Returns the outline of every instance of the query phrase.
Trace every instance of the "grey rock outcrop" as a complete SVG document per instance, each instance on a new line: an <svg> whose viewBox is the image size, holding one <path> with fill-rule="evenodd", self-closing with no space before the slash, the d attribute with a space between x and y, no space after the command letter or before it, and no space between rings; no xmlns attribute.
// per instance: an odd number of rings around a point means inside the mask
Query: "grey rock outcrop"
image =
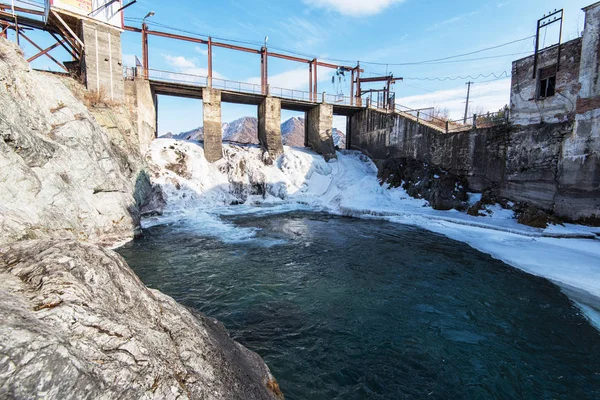
<svg viewBox="0 0 600 400"><path fill-rule="evenodd" d="M111 134L99 124L94 116L59 78L31 70L18 48L0 37L0 244L25 239L66 238L109 243L132 237L139 224L139 210L151 192L148 180L140 167L143 161L138 147L137 153L129 151L136 146L117 129ZM110 126L114 121L105 119L105 125Z"/></svg>
<svg viewBox="0 0 600 400"><path fill-rule="evenodd" d="M0 249L0 393L0 398L33 398L42 393L46 399L114 399L118 398L171 399L179 398L210 399L274 399L283 397L276 382L259 356L231 339L221 323L200 314L193 314L166 295L145 287L118 254L96 246L72 241L24 241Z"/></svg>
<svg viewBox="0 0 600 400"><path fill-rule="evenodd" d="M466 179L455 175L438 167L417 160L406 158L394 158L378 162L378 177L381 183L386 183L393 187L403 187L411 197L427 199L432 208L439 210L448 210L453 209L466 210L468 206L468 183Z"/></svg>

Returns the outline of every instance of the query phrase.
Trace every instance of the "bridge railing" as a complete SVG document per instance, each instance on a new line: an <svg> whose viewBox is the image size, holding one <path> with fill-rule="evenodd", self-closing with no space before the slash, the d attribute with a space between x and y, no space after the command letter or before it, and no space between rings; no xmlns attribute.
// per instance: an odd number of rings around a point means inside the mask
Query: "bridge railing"
<svg viewBox="0 0 600 400"><path fill-rule="evenodd" d="M355 98L350 96L346 96L342 94L325 94L325 102L331 104L337 105L354 106L362 106L363 103L360 98Z"/></svg>
<svg viewBox="0 0 600 400"><path fill-rule="evenodd" d="M204 87L208 86L208 79L206 76L202 76L191 74L186 73L176 72L154 69L147 69L148 74L148 78L152 80L158 80L176 83L192 84Z"/></svg>
<svg viewBox="0 0 600 400"><path fill-rule="evenodd" d="M319 99L314 99L311 92L299 90L292 89L288 89L269 86L269 92L271 96L287 99L310 102L316 102L321 100Z"/></svg>
<svg viewBox="0 0 600 400"><path fill-rule="evenodd" d="M435 127L440 130L447 131L447 120L435 116L433 107L417 109L410 108L396 103L394 111L416 121L417 123L421 123L425 125L429 124Z"/></svg>
<svg viewBox="0 0 600 400"><path fill-rule="evenodd" d="M212 88L219 89L229 91L234 91L242 93L257 94L262 94L263 90L261 85L245 82L228 80L216 78L212 77Z"/></svg>

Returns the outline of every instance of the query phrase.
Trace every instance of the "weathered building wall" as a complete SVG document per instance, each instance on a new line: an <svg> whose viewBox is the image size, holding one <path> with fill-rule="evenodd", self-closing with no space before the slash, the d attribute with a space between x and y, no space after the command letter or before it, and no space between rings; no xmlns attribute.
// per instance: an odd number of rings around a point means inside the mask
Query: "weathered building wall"
<svg viewBox="0 0 600 400"><path fill-rule="evenodd" d="M580 61L582 52L582 40L580 38L565 43L561 46L560 67L556 74L556 93L552 96L539 99L540 70L555 65L557 61L558 47L545 50L539 53L536 78L533 78L534 64L534 55L513 62L512 71L510 116L512 124L519 125L537 124L541 122L556 123L574 119L579 86Z"/></svg>
<svg viewBox="0 0 600 400"><path fill-rule="evenodd" d="M499 195L515 201L524 201L544 209L553 211L561 217L576 220L600 214L598 184L600 175L586 172L583 157L577 166L565 152L573 138L573 122L519 126L500 126L446 134L395 114L382 113L375 110L365 110L352 117L350 122L353 147L372 157L377 162L387 159L408 157L440 167L453 174L467 178L471 190L482 191L487 188L493 188ZM600 125L589 129L599 133Z"/></svg>
<svg viewBox="0 0 600 400"><path fill-rule="evenodd" d="M82 62L82 73L86 80L86 87L92 91L104 90L107 98L113 100L122 100L124 95L124 83L123 78L120 30L111 26L91 21L86 19L81 21L81 37L85 45L85 53Z"/></svg>
<svg viewBox="0 0 600 400"><path fill-rule="evenodd" d="M600 86L599 77L600 67L599 62L600 40L600 1L583 9L586 15L582 46L582 52L579 79L580 92L577 101L577 113L573 132L566 137L562 147L558 173L558 193L555 199L557 213L564 213L568 212L578 218L584 218L595 215L596 222L600 222Z"/></svg>

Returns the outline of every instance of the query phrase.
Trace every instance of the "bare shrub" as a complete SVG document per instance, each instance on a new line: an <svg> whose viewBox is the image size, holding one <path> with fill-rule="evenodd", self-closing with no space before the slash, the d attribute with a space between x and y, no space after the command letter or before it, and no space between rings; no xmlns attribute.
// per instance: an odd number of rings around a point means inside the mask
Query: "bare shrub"
<svg viewBox="0 0 600 400"><path fill-rule="evenodd" d="M448 121L449 119L449 112L448 108L442 108L435 106L432 114L434 118L440 120L444 121Z"/></svg>
<svg viewBox="0 0 600 400"><path fill-rule="evenodd" d="M90 107L105 108L117 106L119 103L107 97L106 87L102 86L98 90L92 91L88 91L84 93L83 98L85 104L88 108Z"/></svg>

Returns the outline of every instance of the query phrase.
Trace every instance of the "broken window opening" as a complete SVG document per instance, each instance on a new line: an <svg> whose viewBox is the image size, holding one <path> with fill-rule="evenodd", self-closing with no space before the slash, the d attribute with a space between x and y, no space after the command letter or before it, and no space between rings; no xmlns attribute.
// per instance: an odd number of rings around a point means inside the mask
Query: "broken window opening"
<svg viewBox="0 0 600 400"><path fill-rule="evenodd" d="M554 96L556 91L556 64L539 70L538 99L544 99L548 97Z"/></svg>

